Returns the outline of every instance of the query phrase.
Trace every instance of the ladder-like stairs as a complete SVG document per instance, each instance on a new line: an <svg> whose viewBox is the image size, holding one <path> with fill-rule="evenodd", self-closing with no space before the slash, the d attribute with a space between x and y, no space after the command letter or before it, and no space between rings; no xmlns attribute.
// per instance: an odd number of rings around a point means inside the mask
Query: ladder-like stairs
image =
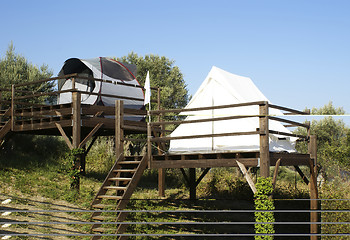
<svg viewBox="0 0 350 240"><path fill-rule="evenodd" d="M101 210L124 210L130 199L130 198L136 187L138 182L147 166L147 153L143 156L138 156L126 157L121 154L110 171L103 183L100 189L96 195L91 205L92 209L97 210L91 215L91 220L96 222L91 229L92 233L97 234L115 233L120 234L124 233L127 227L127 224L109 225L106 222L121 222L126 219L127 213L123 212L115 212L111 213L101 212ZM102 236L97 235L92 237L92 240L100 239ZM125 236L120 236L118 240L127 239Z"/></svg>
<svg viewBox="0 0 350 240"><path fill-rule="evenodd" d="M0 110L0 148L4 143L6 138L5 138L7 134L11 131L11 121L9 118L9 117L11 113L11 108L4 110Z"/></svg>

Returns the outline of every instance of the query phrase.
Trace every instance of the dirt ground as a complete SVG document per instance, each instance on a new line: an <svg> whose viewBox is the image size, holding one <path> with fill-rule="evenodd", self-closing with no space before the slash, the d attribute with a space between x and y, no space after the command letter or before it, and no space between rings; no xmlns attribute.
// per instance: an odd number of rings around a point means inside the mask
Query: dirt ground
<svg viewBox="0 0 350 240"><path fill-rule="evenodd" d="M81 213L75 214L69 213L64 211L79 210L84 210L77 207L70 203L64 201L47 199L40 197L31 196L29 197L23 197L0 194L0 220L1 224L0 229L0 234L81 234L88 233L73 227L75 225L67 224L20 224L13 224L9 225L10 222L52 222L82 222ZM22 237L16 236L10 236L12 237L1 235L0 239L60 239L58 240L73 239L66 236L26 236ZM38 210L62 210L59 212L16 212L9 213L9 210L31 210L29 211ZM88 225L86 225L85 229L88 229Z"/></svg>

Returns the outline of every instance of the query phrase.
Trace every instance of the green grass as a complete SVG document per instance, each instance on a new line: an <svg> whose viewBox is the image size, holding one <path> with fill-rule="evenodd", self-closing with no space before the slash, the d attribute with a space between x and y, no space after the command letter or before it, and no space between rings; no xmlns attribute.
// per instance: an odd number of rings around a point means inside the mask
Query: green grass
<svg viewBox="0 0 350 240"><path fill-rule="evenodd" d="M13 148L0 152L0 182L2 186L0 193L7 196L13 196L15 204L31 204L26 198L32 196L45 197L50 201L63 200L73 204L78 207L88 209L94 196L101 185L115 158L113 150L113 141L108 138L101 138L95 144L87 157L86 170L86 176L81 176L81 185L79 192L70 189L70 182L67 175L67 169L64 158L65 154L68 150L60 138L49 138L47 147L43 137L29 141L29 145L17 147L19 143L15 144ZM210 210L233 209L253 209L253 194L244 178L238 174L236 168L212 168L197 187L197 195L200 200L194 201L188 201L189 193L182 175L179 169L166 169L166 197L162 198L158 196L157 185L157 170L146 170L129 204L127 209L158 210L197 210L206 209ZM141 222L146 221L150 222L189 221L196 219L196 221L254 221L253 214L194 214L137 213L129 215L128 220ZM308 188L298 175L290 168L280 167L274 198L281 199L308 198ZM213 226L169 225L130 225L127 233L214 233L227 231L226 226ZM241 231L250 232L254 231L253 226L245 226L239 225L230 227L230 231ZM88 220L91 214L71 214L82 220ZM90 226L77 226L78 230L88 232ZM336 190L334 186L324 190L329 193ZM285 203L275 203L281 208L285 207ZM201 170L197 168L197 177L201 174ZM277 216L277 219L282 219L286 216ZM55 146L59 149L48 151ZM306 206L294 206L301 209Z"/></svg>

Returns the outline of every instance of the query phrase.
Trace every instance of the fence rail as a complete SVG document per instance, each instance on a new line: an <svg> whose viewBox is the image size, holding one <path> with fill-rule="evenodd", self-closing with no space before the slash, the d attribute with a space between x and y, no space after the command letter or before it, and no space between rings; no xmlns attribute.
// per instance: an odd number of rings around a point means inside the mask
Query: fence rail
<svg viewBox="0 0 350 240"><path fill-rule="evenodd" d="M86 232L83 226L87 226L97 224L81 217L72 220L72 216L80 216L85 213L92 213L97 211L86 209L68 208L63 210L59 209L19 209L9 206L0 209L0 237L25 237L50 237L77 236L81 237L104 236L115 237L119 236L134 237L144 237L181 238L202 237L214 239L218 237L239 237L272 236L284 239L295 237L298 239L308 239L311 237L334 237L334 239L348 239L350 236L350 209L329 209L323 202L336 202L343 201L344 205L341 208L350 204L350 199L316 199L324 209L314 210L302 209L298 208L292 209L261 210L247 209L223 209L207 210L209 209L197 210L181 209L177 210L169 209L145 210L130 209L128 210L98 210L98 212L114 213L117 214L122 212L129 213L131 217L125 221L120 222L112 220L103 222L103 224L116 225L125 225L134 226L138 229L142 227L147 230L141 231L134 230L121 234L117 234L114 232L102 233L94 233ZM258 212L273 212L279 219L274 222L254 222L254 213ZM254 226L260 224L273 224L276 230L275 233L265 234L258 234L254 233ZM321 215L321 221L316 222L312 222L304 218L311 212L316 212ZM308 227L312 224L317 224L320 229L320 233L308 233ZM302 202L308 203L311 199L293 199L291 200L275 200L275 202L282 202L289 201L293 203ZM60 220L45 221L41 220L43 213L46 218L59 214ZM147 221L143 221L140 217L134 219L132 214L145 214ZM71 230L57 232L58 226L69 226ZM243 216L241 221L233 221L229 219L234 215ZM168 216L169 220L156 221L156 216ZM292 222L289 214L293 214L295 218L303 219L303 221L297 220ZM31 220L21 220L21 216L32 216ZM330 214L334 214L336 221L326 217ZM148 199L131 199L135 201L152 201ZM171 231L171 228L179 229L178 232ZM336 226L342 226L341 230L337 230ZM65 220L62 214L68 214ZM33 230L26 233L28 227ZM164 199L154 199L152 200L164 201ZM252 220L246 221L247 216ZM236 230L241 228L241 232ZM298 233L295 229L300 229ZM297 213L299 217L295 217ZM155 216L153 220L151 216ZM216 216L214 220L212 216Z"/></svg>

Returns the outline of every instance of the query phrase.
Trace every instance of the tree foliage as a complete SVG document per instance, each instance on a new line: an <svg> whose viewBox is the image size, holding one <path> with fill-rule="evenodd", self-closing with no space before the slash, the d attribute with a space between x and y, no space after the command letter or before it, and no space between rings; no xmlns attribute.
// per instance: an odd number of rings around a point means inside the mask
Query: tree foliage
<svg viewBox="0 0 350 240"><path fill-rule="evenodd" d="M350 130L341 119L336 119L332 116L326 116L319 120L313 120L311 123L310 130L311 134L317 136L317 148L318 162L323 170L324 177L335 177L339 171L339 167L344 168L350 168ZM341 107L337 108L331 102L320 108L313 108L311 112L312 115L344 115L345 111ZM299 143L297 146L297 151L307 153L307 147L306 143ZM299 128L295 131L298 133L306 134L304 129Z"/></svg>
<svg viewBox="0 0 350 240"><path fill-rule="evenodd" d="M125 56L118 59L119 61L137 65L137 78L141 85L145 85L144 84L146 76L148 70L150 74L150 81L151 87L161 87L161 106L166 109L173 108L181 108L185 107L188 102L188 91L184 80L183 75L178 67L174 65L175 61L171 60L164 56L160 56L151 54L143 57L133 52L132 52ZM152 92L153 95L156 92Z"/></svg>
<svg viewBox="0 0 350 240"><path fill-rule="evenodd" d="M29 62L26 58L19 54L15 52L15 49L13 43L11 43L8 48L4 57L1 57L0 62L0 88L6 89L10 89L12 84L16 84L30 82L50 78L53 74L51 70L49 70L48 66L44 64L40 67L36 66ZM34 85L21 90L38 91L47 91L51 90L53 86L52 83L42 83L44 84ZM3 99L10 99L10 93L8 92L3 92Z"/></svg>

